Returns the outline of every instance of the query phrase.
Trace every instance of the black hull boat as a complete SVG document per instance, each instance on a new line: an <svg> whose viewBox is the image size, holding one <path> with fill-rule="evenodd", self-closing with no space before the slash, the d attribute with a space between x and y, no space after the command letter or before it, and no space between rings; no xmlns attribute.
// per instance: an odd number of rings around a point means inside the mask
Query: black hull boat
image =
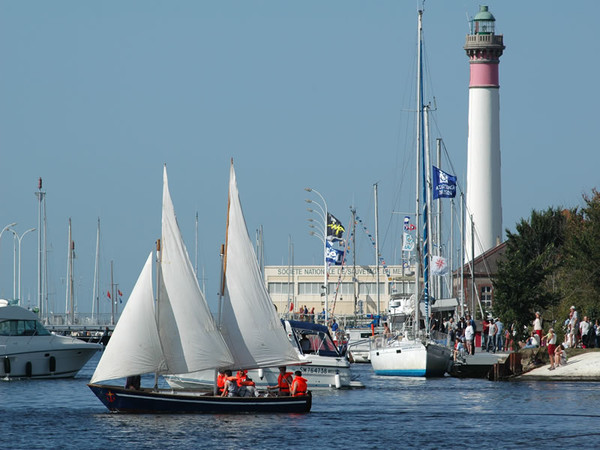
<svg viewBox="0 0 600 450"><path fill-rule="evenodd" d="M179 393L175 390L131 389L111 385L87 384L94 393L110 411L122 413L179 414L223 414L258 413L309 413L313 401L309 391L308 395L293 397L222 397L199 391L195 392L187 391Z"/></svg>

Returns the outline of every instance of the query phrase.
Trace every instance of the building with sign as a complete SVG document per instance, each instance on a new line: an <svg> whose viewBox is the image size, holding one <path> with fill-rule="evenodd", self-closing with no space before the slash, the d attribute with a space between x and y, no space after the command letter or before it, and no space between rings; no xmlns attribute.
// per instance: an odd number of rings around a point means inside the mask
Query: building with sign
<svg viewBox="0 0 600 450"><path fill-rule="evenodd" d="M391 296L409 298L414 291L414 270L400 266L379 267L379 292L377 288L377 266L356 266L331 266L328 270L328 281L327 302L330 315L376 314L380 312L384 315L388 309ZM315 314L320 313L325 308L324 265L319 266L265 266L264 276L267 289L279 313L283 314L292 310L295 312L305 305L310 312L314 308Z"/></svg>

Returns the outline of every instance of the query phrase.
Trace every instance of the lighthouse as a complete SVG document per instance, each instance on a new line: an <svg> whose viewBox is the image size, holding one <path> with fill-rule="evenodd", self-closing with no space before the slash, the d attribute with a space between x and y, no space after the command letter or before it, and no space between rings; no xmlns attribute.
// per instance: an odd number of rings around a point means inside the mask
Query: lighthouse
<svg viewBox="0 0 600 450"><path fill-rule="evenodd" d="M480 10L471 21L470 33L466 37L465 51L469 59L470 67L468 125L468 143L466 197L466 231L465 260L469 261L500 243L502 236L501 167L499 120L499 59L505 48L502 35L495 34L495 19L486 6L480 6Z"/></svg>

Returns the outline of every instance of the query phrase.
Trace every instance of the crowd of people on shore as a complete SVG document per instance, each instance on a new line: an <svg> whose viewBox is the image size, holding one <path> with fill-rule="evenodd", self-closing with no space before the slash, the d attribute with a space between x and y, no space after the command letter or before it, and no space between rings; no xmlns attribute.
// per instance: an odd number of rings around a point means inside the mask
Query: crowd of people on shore
<svg viewBox="0 0 600 450"><path fill-rule="evenodd" d="M566 348L600 348L600 325L598 319L593 323L587 315L580 320L576 307L572 305L568 318L563 322L564 338L563 343L557 343L557 334L551 326L545 334L540 312L535 312L535 317L531 324L529 337L524 341L515 342L516 331L513 325L506 327L499 318L487 317L480 322L481 350L492 353L517 350L523 348L532 348L547 347L550 358L552 370L566 360ZM448 343L453 343L454 349L454 359L466 355L475 355L475 339L478 334L477 325L469 314L455 322L453 316L441 324L432 315L430 322L432 332L437 330L446 332L448 336Z"/></svg>

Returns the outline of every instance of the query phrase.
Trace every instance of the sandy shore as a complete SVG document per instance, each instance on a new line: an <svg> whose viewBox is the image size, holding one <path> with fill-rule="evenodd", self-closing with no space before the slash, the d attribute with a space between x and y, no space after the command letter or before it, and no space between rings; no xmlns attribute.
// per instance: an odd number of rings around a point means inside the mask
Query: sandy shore
<svg viewBox="0 0 600 450"><path fill-rule="evenodd" d="M600 381L600 351L592 351L575 355L569 358L567 365L558 367L553 370L549 370L550 363L530 371L515 378L515 380L521 380L525 381L534 380L559 381Z"/></svg>

